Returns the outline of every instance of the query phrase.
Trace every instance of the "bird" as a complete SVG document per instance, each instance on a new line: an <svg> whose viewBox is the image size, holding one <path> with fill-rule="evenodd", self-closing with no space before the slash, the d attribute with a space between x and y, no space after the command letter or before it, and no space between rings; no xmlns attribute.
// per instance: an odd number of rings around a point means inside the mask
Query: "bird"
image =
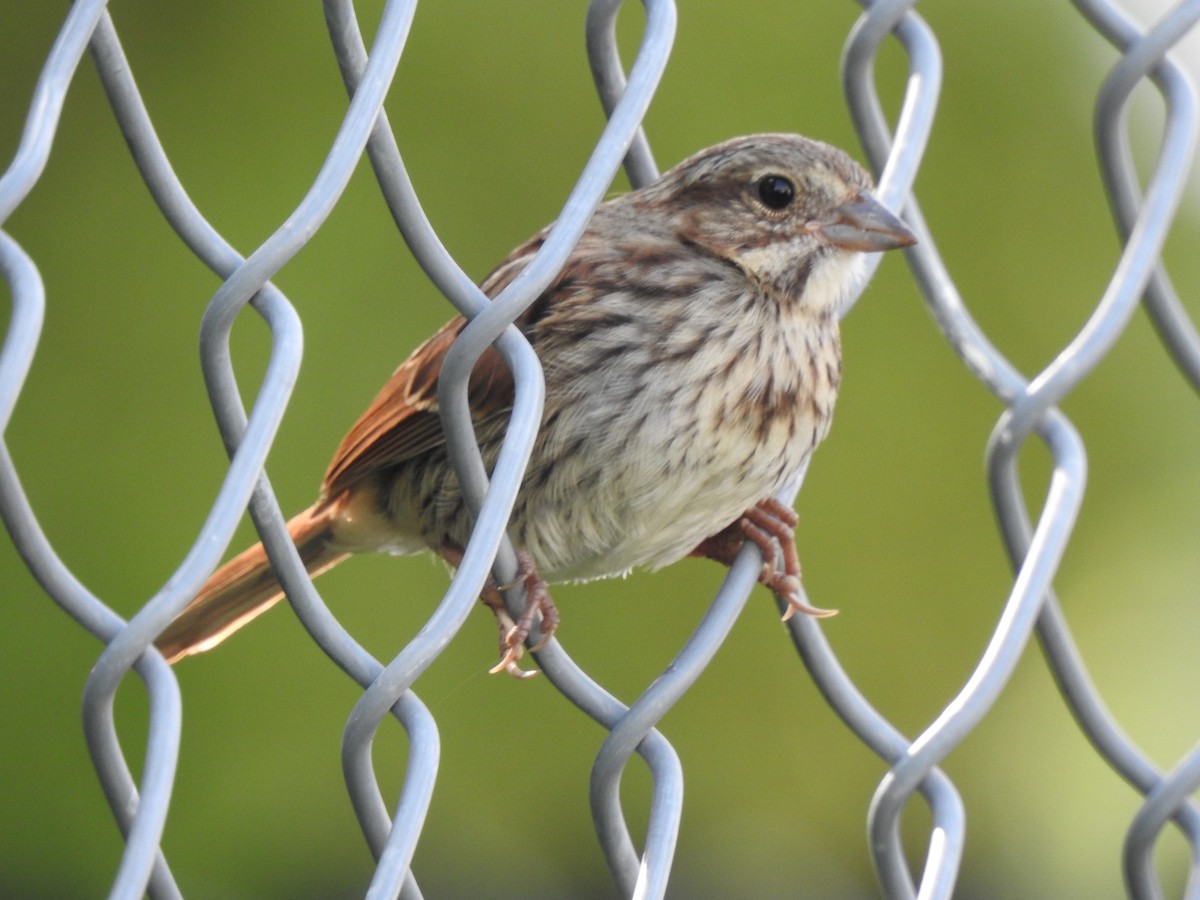
<svg viewBox="0 0 1200 900"><path fill-rule="evenodd" d="M489 581L481 598L497 615L502 660L491 669L525 677L519 664L526 640L539 621L543 644L561 623L547 585L623 576L637 568L658 569L692 555L729 565L747 540L764 552L759 581L786 601L786 614L832 615L803 601L794 532L796 513L773 497L796 478L829 430L842 372L838 319L842 306L868 276L867 254L910 246L917 238L874 194L867 171L839 148L795 134L766 133L734 138L687 157L650 184L601 203L558 275L514 322L542 363L546 387L541 423L507 528L517 553L526 605L515 621L506 610L501 592L512 586ZM288 521L288 530L312 578L358 552L408 555L429 551L458 566L474 525L449 458L438 410L437 383L446 352L467 323L458 315L411 353L347 433L328 467L315 503ZM223 564L155 642L170 663L211 648L281 599L282 589L260 543ZM513 405L514 378L496 349L486 349L469 378L468 402L482 458L492 471ZM547 238L550 225L511 253L479 286L493 298L525 268Z"/></svg>

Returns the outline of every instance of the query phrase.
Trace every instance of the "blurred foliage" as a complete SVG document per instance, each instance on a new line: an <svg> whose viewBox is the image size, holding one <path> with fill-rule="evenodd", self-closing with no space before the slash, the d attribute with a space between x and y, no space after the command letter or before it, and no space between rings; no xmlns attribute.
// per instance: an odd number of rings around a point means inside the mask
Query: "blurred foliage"
<svg viewBox="0 0 1200 900"><path fill-rule="evenodd" d="M167 578L192 542L224 470L224 453L208 412L195 346L200 313L219 283L174 237L140 183L87 58L73 83L46 174L5 227L38 261L49 297L43 340L7 438L38 517L63 558L113 609L130 616ZM927 725L969 677L1012 583L982 478L983 446L1001 407L962 368L933 326L899 258L890 258L844 329L847 373L835 430L808 473L798 540L812 599L843 612L825 626L847 669L883 714L913 735ZM1118 255L1091 149L1091 103L1113 53L1064 6L928 2L921 8L940 38L947 69L939 116L917 191L946 261L972 312L1000 349L1027 373L1043 367L1083 324ZM1140 314L1111 355L1064 406L1089 447L1090 491L1056 586L1098 683L1127 730L1164 766L1192 744L1197 666L1196 586L1200 578L1196 403ZM360 897L373 867L343 789L338 752L343 720L359 692L318 652L283 608L213 653L179 667L185 706L183 746L164 850L187 897ZM712 667L661 725L683 759L688 793L672 896L874 896L863 821L883 768L818 698L760 590ZM422 3L388 104L399 142L426 208L447 246L476 278L557 213L603 124L583 53L583 3ZM123 1L111 10L163 142L191 195L213 224L245 253L264 240L296 206L315 174L347 104L316 4ZM489 677L495 626L482 610L416 687L442 728L441 777L414 867L428 897L613 897L585 797L591 761L603 735L544 683ZM1034 648L990 716L945 765L966 801L970 826L960 897L1120 897L1119 845L1138 798L1091 753L1063 706ZM98 646L46 599L4 540L0 552L8 618L0 642L0 896L95 897L110 884L122 846L85 754L78 698ZM364 165L325 226L276 279L306 323L305 366L268 466L285 510L309 504L335 443L399 360L451 313L410 258ZM841 94L837 61L857 5L694 0L682 5L675 53L646 123L661 166L740 132L790 129L858 149ZM717 566L695 561L617 583L558 588L565 646L603 685L630 700L670 662L721 578ZM387 658L423 624L448 580L429 560L359 559L322 578L323 595L370 651ZM38 72L66 5L6 3L0 65L0 152L11 160ZM234 333L237 368L251 398L269 348L266 331L248 311ZM145 696L132 678L117 697L119 731L135 766L145 737ZM1167 259L1185 296L1198 282L1194 208L1178 225ZM385 724L374 753L387 797L399 791L407 748L400 728ZM1039 507L1049 474L1047 453L1032 446L1021 460L1031 503ZM648 777L635 760L623 790L635 833L645 818ZM876 67L885 98L899 100L904 60L889 46ZM905 820L914 861L924 857L928 814L915 800ZM635 6L621 15L626 58L635 50L643 13ZM1160 856L1165 873L1182 872L1184 850L1168 837ZM361 4L364 22L378 21L379 2Z"/></svg>

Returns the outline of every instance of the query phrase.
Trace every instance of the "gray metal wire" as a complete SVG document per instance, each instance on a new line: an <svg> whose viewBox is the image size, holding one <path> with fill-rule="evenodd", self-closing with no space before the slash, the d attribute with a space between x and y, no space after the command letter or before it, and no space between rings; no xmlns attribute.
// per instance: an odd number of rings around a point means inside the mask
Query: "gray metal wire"
<svg viewBox="0 0 1200 900"><path fill-rule="evenodd" d="M904 206L905 217L921 238L907 256L936 321L966 367L1008 406L989 441L988 471L999 522L1017 576L990 643L970 680L924 733L906 747L876 791L869 819L873 853L885 893L899 897L914 896L899 837L899 816L910 795L983 718L1008 681L1035 624L1065 699L1100 754L1141 790L1153 792L1153 812L1140 812L1132 827L1125 860L1127 887L1133 897L1161 896L1149 859L1154 839L1168 816L1178 818L1191 847L1194 868L1187 893L1196 892L1194 806L1188 798L1196 786L1191 768L1182 764L1175 777L1169 805L1156 795L1162 778L1142 759L1132 742L1113 727L1081 664L1050 586L1078 512L1087 473L1083 441L1055 405L1091 371L1122 331L1147 286L1181 196L1194 151L1196 121L1194 89L1164 55L1196 22L1195 4L1182 3L1144 35L1112 3L1079 3L1082 11L1126 53L1102 88L1097 114L1098 145L1125 244L1124 253L1091 319L1072 343L1037 377L1026 380L997 351L973 322L941 261L914 199ZM1122 107L1134 85L1152 68L1167 105L1167 125L1146 201L1135 200L1133 167L1126 146ZM1023 442L1034 431L1048 445L1055 465L1045 504L1033 526L1020 489L1016 460ZM851 91L851 105L869 157L878 162L888 141L877 102L858 100ZM1169 344L1184 370L1199 346L1192 328L1172 328ZM950 896L953 879L941 878L927 888L923 879L920 896ZM930 862L954 868L958 860L931 855ZM1186 318L1175 303L1176 320ZM1111 152L1114 139L1123 152Z"/></svg>
<svg viewBox="0 0 1200 900"><path fill-rule="evenodd" d="M0 180L0 225L22 203L42 175L71 81L87 46L141 177L178 238L223 281L202 316L201 361L213 411L230 455L230 466L195 542L170 578L127 623L105 605L63 563L41 529L4 441L0 441L0 514L19 553L48 596L105 645L84 685L84 723L89 752L126 844L109 897L182 896L160 850L183 726L179 683L151 643L204 583L229 543L243 510L248 509L299 619L325 653L363 689L344 726L342 758L347 790L377 867L367 897L421 897L410 867L436 782L440 748L436 721L411 687L461 629L489 574L511 582L517 560L504 532L541 415L544 386L539 361L512 322L555 277L622 164L633 186L651 182L658 173L641 123L667 64L675 34L676 10L670 0L647 0L644 36L626 75L617 50L615 22L621 0L594 0L588 8L585 49L608 122L540 252L507 289L489 302L443 246L418 200L383 107L413 20L415 0L387 2L368 53L350 0L325 0L325 13L334 52L350 97L344 120L308 193L276 231L244 258L205 220L174 173L141 98L103 1L81 0L71 8L40 76L16 155ZM921 238L907 259L934 321L967 370L1006 406L987 445L988 480L1014 578L987 646L970 678L922 733L910 740L888 722L846 674L817 620L797 615L788 624L796 649L823 696L856 736L889 765L868 811L869 844L885 896L948 898L954 891L966 836L964 803L940 765L986 716L1035 632L1065 702L1096 751L1146 799L1130 824L1123 859L1127 891L1137 899L1163 896L1151 857L1168 820L1182 833L1191 854L1186 896L1200 897L1200 745L1163 775L1116 724L1091 681L1051 587L1085 492L1085 443L1057 406L1105 357L1142 301L1183 376L1200 391L1200 339L1159 261L1194 156L1197 124L1196 92L1167 54L1200 19L1200 0L1181 2L1147 30L1106 0L1075 0L1081 14L1123 54L1099 90L1095 120L1097 152L1123 250L1107 287L1080 333L1039 374L1024 376L992 345L958 293L912 191L936 112L942 63L935 34L907 0L870 1L848 37L843 63L847 103L886 204L899 210ZM471 320L446 358L438 397L453 461L478 523L450 587L417 636L386 665L369 655L329 612L304 571L263 468L298 372L302 343L299 317L270 280L323 225L364 153L409 250L444 296ZM704 671L740 615L762 562L756 547L747 547L733 565L696 630L662 674L628 707L595 683L554 639L534 656L546 676L571 703L608 730L591 770L590 799L597 836L622 895L659 899L667 891L682 815L684 764L656 725ZM38 344L47 299L36 264L12 237L0 230L0 268L13 300L0 358L0 433L5 433ZM515 375L516 399L508 434L490 480L475 443L466 401L467 378L481 352L495 345ZM1126 106L1133 90L1148 78L1162 96L1166 114L1157 160L1144 188L1139 185L1129 148ZM229 333L247 305L267 323L273 345L265 376L247 414L232 367ZM129 770L113 721L113 697L130 671L144 682L149 698L147 751L139 780ZM402 724L410 745L404 784L394 809L382 797L370 753L376 734L389 714ZM619 800L622 775L634 753L651 769L652 791L644 844L636 846ZM874 60L893 37L909 61L906 88L894 125L889 125L874 86ZM1020 487L1019 452L1033 436L1048 448L1054 468L1041 510L1029 511ZM912 872L900 840L900 817L915 792L932 813L923 871ZM781 499L792 503L804 479L802 471Z"/></svg>

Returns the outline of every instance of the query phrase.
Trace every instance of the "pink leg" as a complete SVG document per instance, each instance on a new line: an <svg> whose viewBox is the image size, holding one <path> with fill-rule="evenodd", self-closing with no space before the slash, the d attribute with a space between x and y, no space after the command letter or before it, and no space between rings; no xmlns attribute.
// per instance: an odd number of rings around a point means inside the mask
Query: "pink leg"
<svg viewBox="0 0 1200 900"><path fill-rule="evenodd" d="M560 621L560 616L551 598L546 584L537 571L535 563L529 553L521 549L518 553L518 567L517 578L512 584L498 586L492 577L487 579L480 597L481 601L492 609L499 628L501 661L489 670L492 675L502 670L514 677L525 679L535 676L538 671L521 669L518 662L524 654L524 642L533 628L538 611L542 616L540 627L542 638L532 650L540 650L554 634ZM517 584L523 584L525 591L525 603L519 618L514 621L507 609L501 592L509 589ZM455 568L461 563L463 551L455 546L448 545L440 548L440 555Z"/></svg>
<svg viewBox="0 0 1200 900"><path fill-rule="evenodd" d="M516 580L511 584L499 588L490 579L481 598L496 614L499 627L501 660L489 670L492 675L502 670L515 677L527 678L537 675L536 671L522 670L517 663L525 652L524 643L535 626L537 614L541 613L541 640L530 650L535 652L545 646L558 628L560 617L545 582L537 571L535 562L527 551L521 549L518 553L518 570ZM518 619L514 622L503 601L500 591L509 589L517 584L522 584L525 592L524 606Z"/></svg>
<svg viewBox="0 0 1200 900"><path fill-rule="evenodd" d="M796 551L794 529L798 520L794 511L773 498L768 498L751 507L736 521L715 535L706 539L690 554L710 558L729 566L747 539L759 548L763 557L763 565L758 581L784 599L788 607L783 617L784 622L798 611L819 618L835 615L837 611L811 606L802 600L799 559ZM780 553L782 553L782 568L780 568Z"/></svg>

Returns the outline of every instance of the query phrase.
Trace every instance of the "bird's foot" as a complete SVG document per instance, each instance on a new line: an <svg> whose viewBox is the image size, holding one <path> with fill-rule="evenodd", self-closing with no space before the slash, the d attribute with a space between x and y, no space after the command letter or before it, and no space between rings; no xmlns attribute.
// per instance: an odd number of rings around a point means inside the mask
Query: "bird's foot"
<svg viewBox="0 0 1200 900"><path fill-rule="evenodd" d="M800 578L800 565L796 549L794 531L798 518L794 510L773 498L767 498L749 509L734 523L702 542L691 554L710 558L729 566L745 542L749 541L759 548L764 558L758 581L785 601L787 605L782 621L786 621L798 612L818 618L834 616L838 611L812 606L804 601Z"/></svg>
<svg viewBox="0 0 1200 900"><path fill-rule="evenodd" d="M545 581L537 571L533 558L527 551L521 549L518 553L518 569L516 578L508 585L496 586L489 581L482 599L495 612L500 634L499 645L501 660L488 671L493 674L503 671L514 677L525 679L535 676L538 671L522 669L518 664L525 652L525 642L537 623L542 637L529 651L536 652L545 646L557 629L560 618ZM520 584L524 589L524 604L520 616L514 621L508 611L500 593ZM541 624L535 622L540 612Z"/></svg>

